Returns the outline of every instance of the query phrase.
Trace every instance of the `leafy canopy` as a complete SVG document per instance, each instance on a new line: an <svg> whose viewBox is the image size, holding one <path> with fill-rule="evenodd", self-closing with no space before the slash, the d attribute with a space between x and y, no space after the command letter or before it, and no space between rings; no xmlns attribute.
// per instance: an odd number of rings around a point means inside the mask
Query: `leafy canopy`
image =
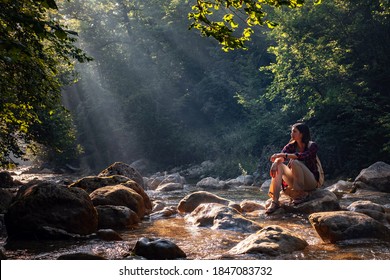
<svg viewBox="0 0 390 280"><path fill-rule="evenodd" d="M70 132L71 124L66 112L61 103L60 89L64 81L69 78L75 60L82 62L90 59L82 51L74 45L77 33L66 29L59 21L57 3L53 0L22 0L18 1L0 0L0 137L0 164L8 164L10 154L20 158L25 152L26 145L34 142L48 144L58 153L62 153L65 148L63 144L70 145L75 136ZM49 124L57 120L68 124L63 126L64 130L60 128L52 128ZM51 139L54 135L58 135L55 139Z"/></svg>
<svg viewBox="0 0 390 280"><path fill-rule="evenodd" d="M211 37L215 38L222 46L223 50L226 51L237 49L246 49L245 43L250 40L254 27L259 26L266 25L271 28L275 27L276 23L268 19L266 10L270 8L275 8L283 6L287 6L291 8L297 8L304 4L305 0L213 0L197 0L195 5L192 6L192 10L187 17L194 22L189 26L199 30L202 36ZM320 4L322 0L315 0L314 4Z"/></svg>

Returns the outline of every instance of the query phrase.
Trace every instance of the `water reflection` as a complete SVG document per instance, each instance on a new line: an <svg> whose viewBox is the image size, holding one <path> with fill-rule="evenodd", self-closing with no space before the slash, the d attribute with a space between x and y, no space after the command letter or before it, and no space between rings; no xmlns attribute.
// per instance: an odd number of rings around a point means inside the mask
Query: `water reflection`
<svg viewBox="0 0 390 280"><path fill-rule="evenodd" d="M245 255L231 256L226 253L239 242L251 233L241 233L225 230L213 230L209 228L197 227L188 223L183 215L177 215L171 218L153 219L146 218L136 229L119 231L124 240L110 242L94 239L75 241L56 241L22 242L15 244L7 244L4 237L0 240L2 246L6 245L6 256L11 259L56 259L61 255L78 252L92 253L110 259L137 258L131 255L131 250L138 239L142 237L167 239L176 243L187 255L187 259L298 259L317 259L321 260L344 259L390 259L390 247L389 243L377 240L367 239L351 240L334 244L323 243L315 231L311 226L306 216L294 214L279 216L266 217L261 209L247 214L247 218L254 220L264 226L276 224L295 232L307 241L309 245L305 250L273 257L262 255ZM215 190L211 192L238 203L246 199L263 203L267 198L266 194L262 193L255 187L247 187L229 190ZM175 205L187 194L197 190L196 188L187 186L184 191L167 193L148 192L151 198L162 200L169 206Z"/></svg>

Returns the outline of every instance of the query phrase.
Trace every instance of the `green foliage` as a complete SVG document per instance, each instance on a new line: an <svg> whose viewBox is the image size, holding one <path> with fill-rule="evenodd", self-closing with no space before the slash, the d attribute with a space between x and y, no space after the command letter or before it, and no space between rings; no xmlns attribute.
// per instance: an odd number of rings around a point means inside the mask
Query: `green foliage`
<svg viewBox="0 0 390 280"><path fill-rule="evenodd" d="M314 8L309 6L285 14L282 10L276 12L275 18L280 24L269 34L276 44L269 49L275 56L275 62L262 69L272 74L273 80L268 88L266 96L269 100L280 101L284 113L297 113L300 119L306 120L313 128L316 139L320 143L322 159L327 172L331 174L344 174L350 172L356 172L378 160L386 160L389 155L389 128L385 121L389 117L390 99L388 94L389 82L389 57L387 53L390 45L388 13L389 5L381 1L343 1L333 0Z"/></svg>
<svg viewBox="0 0 390 280"><path fill-rule="evenodd" d="M69 31L50 15L55 15L57 8L56 2L52 0L32 1L23 0L19 1L0 0L0 95L0 164L6 164L9 160L10 153L19 158L25 153L25 146L35 141L59 147L62 138L71 139L66 135L60 135L48 142L42 130L49 134L58 129L45 120L57 117L63 122L69 124L68 115L61 107L60 91L61 78L68 74L71 69L74 60L84 61L89 59L80 49L74 46L75 41L74 32Z"/></svg>
<svg viewBox="0 0 390 280"><path fill-rule="evenodd" d="M300 7L304 4L305 0L217 0L213 1L201 0L197 0L195 5L192 6L192 11L188 16L192 23L189 28L194 28L199 30L202 36L211 37L215 39L221 44L224 51L239 49L247 49L245 45L251 38L254 31L254 27L259 26L266 25L272 29L278 24L267 18L267 8L278 8L282 6L287 6L291 8L295 8ZM316 5L322 1L315 1Z"/></svg>

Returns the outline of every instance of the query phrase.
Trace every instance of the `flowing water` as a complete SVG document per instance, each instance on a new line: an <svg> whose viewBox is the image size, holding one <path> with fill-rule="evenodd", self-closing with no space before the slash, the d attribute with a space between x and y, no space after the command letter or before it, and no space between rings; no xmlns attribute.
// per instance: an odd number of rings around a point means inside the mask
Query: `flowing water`
<svg viewBox="0 0 390 280"><path fill-rule="evenodd" d="M156 218L147 217L135 229L118 231L124 241L105 241L97 239L50 241L39 241L19 242L12 244L7 244L5 235L0 238L0 245L6 248L5 253L9 259L56 259L61 255L73 253L90 253L111 259L138 258L130 254L131 250L138 239L142 237L167 239L177 244L187 255L187 259L312 259L322 260L341 259L390 259L390 243L372 239L351 240L335 244L324 243L319 237L308 221L307 216L293 214L266 216L262 209L245 215L246 217L260 223L264 226L275 224L289 229L298 234L309 243L305 250L273 257L265 255L230 255L226 253L239 242L247 237L251 233L241 233L225 230L215 230L203 227L197 227L187 222L184 215L178 214L168 218ZM209 191L238 203L246 199L263 203L267 198L266 194L261 192L258 187L240 187L227 190ZM184 190L166 193L162 193L154 191L147 191L152 199L164 201L168 206L176 206L181 199L186 195L197 190L194 186L186 186Z"/></svg>

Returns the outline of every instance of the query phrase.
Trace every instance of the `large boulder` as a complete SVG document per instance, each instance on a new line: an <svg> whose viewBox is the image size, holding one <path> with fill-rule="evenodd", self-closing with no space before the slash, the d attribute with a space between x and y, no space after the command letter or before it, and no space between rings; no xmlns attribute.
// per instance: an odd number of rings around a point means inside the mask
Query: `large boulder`
<svg viewBox="0 0 390 280"><path fill-rule="evenodd" d="M139 186L139 184L132 180L127 177L119 175L115 175L111 176L105 177L92 176L84 177L70 185L69 187L73 188L75 187L82 188L90 194L96 190L104 187L109 186L121 185L129 188L133 190L142 196L144 202L145 210L145 214L149 214L152 209L152 204L149 197L143 188Z"/></svg>
<svg viewBox="0 0 390 280"><path fill-rule="evenodd" d="M75 187L83 189L89 194L99 188L111 185L117 185L129 181L129 178L124 176L118 175L113 175L111 176L90 176L84 177L69 185L69 187Z"/></svg>
<svg viewBox="0 0 390 280"><path fill-rule="evenodd" d="M98 174L98 176L102 177L106 177L114 175L121 175L133 180L139 184L144 190L145 188L144 181L142 176L141 175L136 169L129 165L125 163L119 162L115 162L115 163L105 169Z"/></svg>
<svg viewBox="0 0 390 280"><path fill-rule="evenodd" d="M219 229L235 231L240 232L257 232L262 227L257 223L242 216L236 209L226 206L220 204L212 203L208 203L199 205L191 214L186 217L187 220L197 226L210 227L213 229Z"/></svg>
<svg viewBox="0 0 390 280"><path fill-rule="evenodd" d="M272 256L276 256L282 254L290 253L296 251L305 249L308 245L306 241L296 234L289 230L277 225L270 225L251 235L239 243L228 252L235 255L240 254L264 254Z"/></svg>
<svg viewBox="0 0 390 280"><path fill-rule="evenodd" d="M58 186L52 183L42 183L26 189L17 195L17 199L12 204L5 215L5 222L7 231L9 238L22 239L26 239L49 238L50 232L57 231L63 231L71 234L86 235L96 232L98 223L98 219L96 210L89 196L84 190L77 188L70 188L62 186Z"/></svg>
<svg viewBox="0 0 390 280"><path fill-rule="evenodd" d="M390 193L390 165L386 163L382 162L377 162L367 168L362 170L359 175L355 178L354 184L357 188L370 189L377 190L378 191Z"/></svg>
<svg viewBox="0 0 390 280"><path fill-rule="evenodd" d="M191 212L202 203L218 203L224 205L229 205L233 203L233 202L224 198L218 196L209 192L203 191L198 191L190 194L186 196L178 203L178 207L177 208L179 212L185 213L189 213Z"/></svg>
<svg viewBox="0 0 390 280"><path fill-rule="evenodd" d="M340 210L340 205L336 195L333 193L325 189L316 189L310 193L309 197L307 201L297 205L290 204L287 197L284 196L281 200L282 206L286 212L295 213L312 214L310 213L329 211L335 211Z"/></svg>
<svg viewBox="0 0 390 280"><path fill-rule="evenodd" d="M389 241L390 239L390 230L385 225L362 213L347 211L338 211L334 212L322 212L311 214L309 217L309 221L323 240L332 243L343 240L365 238L374 238Z"/></svg>
<svg viewBox="0 0 390 280"><path fill-rule="evenodd" d="M134 211L129 208L124 206L104 205L95 206L98 213L98 229L126 229L132 228L140 222L140 218Z"/></svg>
<svg viewBox="0 0 390 280"><path fill-rule="evenodd" d="M137 214L140 219L146 214L145 204L142 196L132 189L128 187L121 185L117 185L115 186L108 186L100 188L91 193L90 196L92 201L95 206L104 205L124 206L129 208Z"/></svg>
<svg viewBox="0 0 390 280"><path fill-rule="evenodd" d="M346 208L350 211L357 212L365 214L378 221L382 222L386 222L386 212L385 207L379 204L370 201L364 200L361 200L353 202Z"/></svg>
<svg viewBox="0 0 390 280"><path fill-rule="evenodd" d="M133 249L133 253L139 256L141 256L147 259L154 260L162 260L171 259L186 258L185 252L181 249L174 243L168 240L157 238L147 238L143 237L137 241Z"/></svg>
<svg viewBox="0 0 390 280"><path fill-rule="evenodd" d="M14 183L13 179L11 175L8 171L0 171L0 188L6 188L13 187L14 185Z"/></svg>

